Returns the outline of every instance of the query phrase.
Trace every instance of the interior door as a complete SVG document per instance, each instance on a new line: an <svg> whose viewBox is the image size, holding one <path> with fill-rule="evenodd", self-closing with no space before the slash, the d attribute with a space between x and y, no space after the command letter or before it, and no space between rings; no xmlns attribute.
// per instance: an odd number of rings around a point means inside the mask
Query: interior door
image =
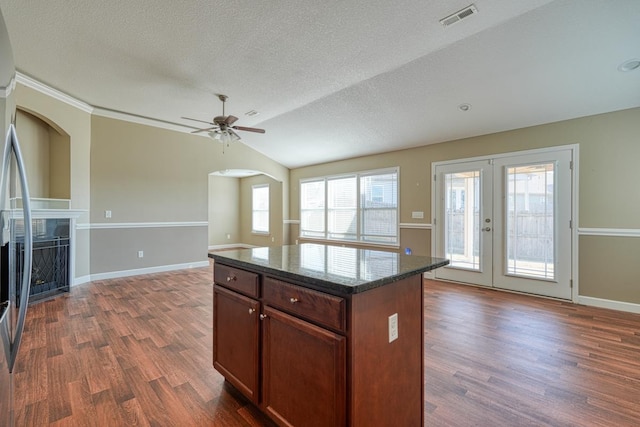
<svg viewBox="0 0 640 427"><path fill-rule="evenodd" d="M435 166L435 255L452 260L449 266L435 270L436 278L567 299L571 299L572 215L572 174L571 169L573 152L570 148L501 156L480 161L440 164Z"/></svg>

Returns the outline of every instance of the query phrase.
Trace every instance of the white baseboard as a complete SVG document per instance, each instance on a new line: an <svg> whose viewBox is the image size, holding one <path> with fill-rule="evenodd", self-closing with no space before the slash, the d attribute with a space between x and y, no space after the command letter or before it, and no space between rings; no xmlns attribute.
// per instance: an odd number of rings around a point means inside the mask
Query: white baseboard
<svg viewBox="0 0 640 427"><path fill-rule="evenodd" d="M87 283L91 281L91 276L89 275L84 275L86 276L82 276L74 278L73 279L71 285L71 287L78 286Z"/></svg>
<svg viewBox="0 0 640 427"><path fill-rule="evenodd" d="M147 274L164 272L185 269L205 267L209 266L209 260L199 261L188 263L176 264L128 270L108 272L95 274L74 279L72 286L76 286L91 281L102 280Z"/></svg>
<svg viewBox="0 0 640 427"><path fill-rule="evenodd" d="M591 297L583 296L578 296L576 302L579 304L622 311L640 314L640 304L611 300Z"/></svg>

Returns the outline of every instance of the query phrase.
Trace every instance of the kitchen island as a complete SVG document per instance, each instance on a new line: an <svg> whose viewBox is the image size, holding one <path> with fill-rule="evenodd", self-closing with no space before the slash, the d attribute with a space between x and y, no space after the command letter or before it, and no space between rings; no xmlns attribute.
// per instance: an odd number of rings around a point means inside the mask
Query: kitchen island
<svg viewBox="0 0 640 427"><path fill-rule="evenodd" d="M280 426L420 426L424 424L423 391L424 342L422 273L449 264L446 259L406 255L395 252L316 244L295 245L223 251L209 254L214 260L214 278L213 365L226 379Z"/></svg>

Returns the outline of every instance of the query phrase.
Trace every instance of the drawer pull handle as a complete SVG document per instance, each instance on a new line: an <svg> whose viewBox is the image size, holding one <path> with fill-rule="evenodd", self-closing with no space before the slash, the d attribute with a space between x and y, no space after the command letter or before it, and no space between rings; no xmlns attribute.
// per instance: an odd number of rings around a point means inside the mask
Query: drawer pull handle
<svg viewBox="0 0 640 427"><path fill-rule="evenodd" d="M263 320L267 318L268 316L264 314L260 314L260 320Z"/></svg>
<svg viewBox="0 0 640 427"><path fill-rule="evenodd" d="M293 305L294 304L298 302L300 301L296 298L292 297L291 299L290 297L290 301Z"/></svg>
<svg viewBox="0 0 640 427"><path fill-rule="evenodd" d="M249 314L253 314L256 310L257 309L251 308L249 308Z"/></svg>
<svg viewBox="0 0 640 427"><path fill-rule="evenodd" d="M227 276L226 280L228 281L226 282L236 281L237 279L237 277L235 276Z"/></svg>

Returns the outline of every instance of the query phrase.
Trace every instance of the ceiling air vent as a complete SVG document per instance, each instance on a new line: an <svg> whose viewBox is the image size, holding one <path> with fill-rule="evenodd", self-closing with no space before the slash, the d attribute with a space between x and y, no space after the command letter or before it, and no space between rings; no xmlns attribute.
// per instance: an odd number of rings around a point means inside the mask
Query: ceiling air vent
<svg viewBox="0 0 640 427"><path fill-rule="evenodd" d="M477 8L473 5L471 5L459 11L440 20L441 24L446 27L451 25L478 12Z"/></svg>

